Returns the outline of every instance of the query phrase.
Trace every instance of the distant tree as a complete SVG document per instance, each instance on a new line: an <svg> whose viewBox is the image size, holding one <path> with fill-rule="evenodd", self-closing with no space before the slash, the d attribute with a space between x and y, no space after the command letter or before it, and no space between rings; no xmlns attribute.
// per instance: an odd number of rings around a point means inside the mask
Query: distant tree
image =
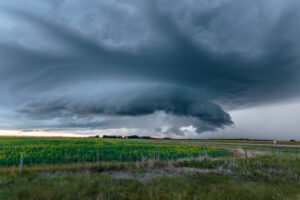
<svg viewBox="0 0 300 200"><path fill-rule="evenodd" d="M103 135L103 138L117 138L117 136L113 135Z"/></svg>
<svg viewBox="0 0 300 200"><path fill-rule="evenodd" d="M126 138L131 139L139 139L139 136L135 135L131 135L133 136L129 136Z"/></svg>
<svg viewBox="0 0 300 200"><path fill-rule="evenodd" d="M153 139L149 136L141 136L140 139Z"/></svg>

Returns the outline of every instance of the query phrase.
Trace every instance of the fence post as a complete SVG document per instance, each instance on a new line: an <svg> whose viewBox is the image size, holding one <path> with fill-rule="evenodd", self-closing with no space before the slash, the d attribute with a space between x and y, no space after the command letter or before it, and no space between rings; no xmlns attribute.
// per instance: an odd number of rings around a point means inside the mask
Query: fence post
<svg viewBox="0 0 300 200"><path fill-rule="evenodd" d="M24 158L24 154L21 154L20 167L20 173L22 173L23 167Z"/></svg>
<svg viewBox="0 0 300 200"><path fill-rule="evenodd" d="M206 146L205 149L205 158L208 159L208 151Z"/></svg>
<svg viewBox="0 0 300 200"><path fill-rule="evenodd" d="M280 156L280 150L277 146L278 159L280 162L281 157Z"/></svg>
<svg viewBox="0 0 300 200"><path fill-rule="evenodd" d="M158 149L158 167L160 167L160 149Z"/></svg>
<svg viewBox="0 0 300 200"><path fill-rule="evenodd" d="M247 150L248 149L244 148L245 155L245 159L248 164L248 159Z"/></svg>
<svg viewBox="0 0 300 200"><path fill-rule="evenodd" d="M97 171L100 172L100 156L98 151L97 154Z"/></svg>
<svg viewBox="0 0 300 200"><path fill-rule="evenodd" d="M238 153L235 149L235 165L237 168L237 162L238 154L237 156Z"/></svg>

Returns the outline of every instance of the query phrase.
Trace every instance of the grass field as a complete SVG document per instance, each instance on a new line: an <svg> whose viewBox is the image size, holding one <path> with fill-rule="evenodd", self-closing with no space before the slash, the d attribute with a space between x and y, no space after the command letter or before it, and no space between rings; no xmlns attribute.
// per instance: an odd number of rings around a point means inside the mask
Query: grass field
<svg viewBox="0 0 300 200"><path fill-rule="evenodd" d="M0 138L0 152L2 167L0 167L0 199L113 199L214 199L223 200L228 199L232 200L239 199L300 199L300 149L294 148L279 148L280 155L277 148L257 146L247 147L248 161L245 158L243 146L223 144L222 145L210 144L203 145L194 141L160 140L117 140L89 138L85 139L76 138ZM20 153L25 153L25 164L22 174L18 168ZM101 152L100 173L97 169L97 163L90 155L96 156L95 152ZM209 153L209 159L204 156L206 147ZM158 162L158 149L161 157ZM8 156L9 152L14 156ZM63 156L59 155L63 152Z"/></svg>

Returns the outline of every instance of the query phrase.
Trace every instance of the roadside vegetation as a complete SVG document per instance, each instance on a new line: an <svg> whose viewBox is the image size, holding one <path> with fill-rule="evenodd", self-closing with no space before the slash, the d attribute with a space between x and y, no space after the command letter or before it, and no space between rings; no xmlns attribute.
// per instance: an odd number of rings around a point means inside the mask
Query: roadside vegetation
<svg viewBox="0 0 300 200"><path fill-rule="evenodd" d="M262 140L244 139L207 139L195 140L191 139L190 141L199 142L209 142L214 143L212 142L219 143L237 143L254 144L274 144L274 140ZM275 144L282 145L300 145L300 141L297 141L293 139L292 139L288 141L275 141ZM189 139L183 140L185 139L183 139L180 140L185 141Z"/></svg>

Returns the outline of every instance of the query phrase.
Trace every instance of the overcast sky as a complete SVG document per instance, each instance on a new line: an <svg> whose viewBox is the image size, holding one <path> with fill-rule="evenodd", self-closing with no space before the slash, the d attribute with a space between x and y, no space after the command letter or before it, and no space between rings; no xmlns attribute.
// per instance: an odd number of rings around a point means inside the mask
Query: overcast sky
<svg viewBox="0 0 300 200"><path fill-rule="evenodd" d="M43 131L43 133L100 134L131 134L165 136L184 138L221 138L300 139L300 38L300 3L296 0L188 0L181 1L167 0L113 0L107 1L97 0L53 0L49 1L31 0L18 1L8 0L0 1L0 130L18 130L22 132Z"/></svg>

